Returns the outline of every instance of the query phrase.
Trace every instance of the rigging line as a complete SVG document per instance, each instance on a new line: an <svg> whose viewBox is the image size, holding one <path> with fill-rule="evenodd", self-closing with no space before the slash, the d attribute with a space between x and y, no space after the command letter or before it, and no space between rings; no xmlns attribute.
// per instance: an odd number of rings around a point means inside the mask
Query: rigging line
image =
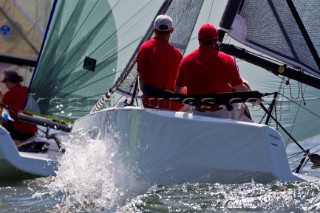
<svg viewBox="0 0 320 213"><path fill-rule="evenodd" d="M298 96L295 98L293 97L292 88L289 80L291 79L287 79L286 81L286 85L290 86L289 87L290 95L293 100L298 100L300 97L301 94L301 99L303 100L300 100L305 102L304 95L306 88L306 84L304 89L303 90L302 85L304 85L300 82L297 82L298 86Z"/></svg>
<svg viewBox="0 0 320 213"><path fill-rule="evenodd" d="M302 85L304 85L300 82L299 82L301 89L301 95L302 99L301 102L302 100L305 106L306 104L304 95L307 87L307 86L306 84L304 90L302 89Z"/></svg>
<svg viewBox="0 0 320 213"><path fill-rule="evenodd" d="M301 159L305 158L305 156L303 156L301 157L289 162L289 164L293 164L297 162L303 160ZM302 153L301 152L301 154L302 154Z"/></svg>
<svg viewBox="0 0 320 213"><path fill-rule="evenodd" d="M304 153L305 152L300 151L300 152L293 153L289 155L288 153L288 159L290 159L294 157L296 157Z"/></svg>
<svg viewBox="0 0 320 213"><path fill-rule="evenodd" d="M207 19L207 23L209 23L209 21L211 14L214 2L214 0L213 0L210 8L210 12Z"/></svg>
<svg viewBox="0 0 320 213"><path fill-rule="evenodd" d="M300 173L303 168L305 167L309 160L309 158L307 158L305 162L302 163L304 164L299 163L299 166L296 168L292 170L292 172L296 171L296 173ZM302 157L301 161L303 159ZM304 158L306 157L305 155Z"/></svg>
<svg viewBox="0 0 320 213"><path fill-rule="evenodd" d="M288 159L290 159L298 156L304 153L303 151L299 152L293 153L289 155L288 154ZM300 160L304 158L305 157L301 157L291 162L292 163ZM314 154L319 151L320 151L320 150L317 150L313 152L309 152L310 156L312 154ZM309 150L315 147L312 147L307 150ZM317 144L316 146L318 146Z"/></svg>
<svg viewBox="0 0 320 213"><path fill-rule="evenodd" d="M288 159L289 166L290 165L297 165L299 161L299 164L301 160L305 158L304 154L303 156L295 159L290 158L292 159Z"/></svg>
<svg viewBox="0 0 320 213"><path fill-rule="evenodd" d="M320 151L320 149L317 150L309 154L315 154Z"/></svg>
<svg viewBox="0 0 320 213"><path fill-rule="evenodd" d="M281 82L282 88L282 93L279 94L284 94L285 92L285 85L288 85L291 98L294 99L298 99L300 96L300 91L298 93L298 97L296 98L294 98L292 93L292 89L289 79L285 79L283 78ZM291 135L294 127L295 121L296 121L299 110L295 113L295 114L294 118L293 123L289 131L290 133ZM290 138L287 138L286 143L286 147L287 147L290 141ZM298 85L298 89L300 90L299 84ZM282 99L284 98L282 95Z"/></svg>
<svg viewBox="0 0 320 213"><path fill-rule="evenodd" d="M286 82L286 83L289 87L290 96L292 99L293 100L298 100L300 97L300 90L299 92L300 89L298 84L298 93L296 94L298 94L296 98L294 97L293 96L291 84L290 83L288 78Z"/></svg>
<svg viewBox="0 0 320 213"><path fill-rule="evenodd" d="M274 116L270 114L270 116L279 126L293 141L301 150L307 154L309 154L306 152L308 151L304 149L299 143L299 142L294 139L291 135L278 121ZM266 107L262 104L260 104L261 107L266 113L267 111Z"/></svg>
<svg viewBox="0 0 320 213"><path fill-rule="evenodd" d="M299 93L298 97L300 97L300 92L301 94L302 100L300 100L300 105L302 101L305 105L304 95L303 95L306 89L306 85L303 91L302 84L303 83L298 82ZM300 110L300 109L299 107L297 111L296 111L292 126L291 125L290 133L292 133L296 123L297 117L298 119L298 114ZM291 91L292 93L291 88L291 86L290 89L290 93L292 96Z"/></svg>
<svg viewBox="0 0 320 213"><path fill-rule="evenodd" d="M320 118L320 115L317 114L313 112L307 108L303 106L302 105L297 103L296 101L292 100L283 94L280 93L280 95L286 98L290 101L294 103L300 107L304 109L310 113L314 115L319 118Z"/></svg>
<svg viewBox="0 0 320 213"><path fill-rule="evenodd" d="M309 148L310 149L312 149L316 147L320 146L320 144L316 145L315 145ZM310 154L313 154L319 151L320 151L320 149L317 150Z"/></svg>

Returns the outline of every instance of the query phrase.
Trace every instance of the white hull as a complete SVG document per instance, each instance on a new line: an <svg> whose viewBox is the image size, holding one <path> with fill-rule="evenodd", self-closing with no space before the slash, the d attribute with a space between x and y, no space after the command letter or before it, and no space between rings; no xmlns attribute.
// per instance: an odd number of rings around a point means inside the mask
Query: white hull
<svg viewBox="0 0 320 213"><path fill-rule="evenodd" d="M275 180L286 181L299 181L308 180L308 178L291 174L281 135L276 131L268 126L225 119L196 116L186 113L126 107L119 109L107 109L77 120L73 128L73 132L87 131L92 138L106 140L115 142L122 157L122 161L131 170L135 172L135 176L152 184L176 184L188 182L221 183L240 183L253 181L265 183Z"/></svg>
<svg viewBox="0 0 320 213"><path fill-rule="evenodd" d="M19 179L23 179L38 176L50 176L55 175L55 170L56 172L58 166L58 162L62 155L62 152L59 152L59 148L56 143L49 140L46 147L49 151L42 153L23 152L19 151L9 134L3 127L0 127L0 179L6 179L10 180Z"/></svg>

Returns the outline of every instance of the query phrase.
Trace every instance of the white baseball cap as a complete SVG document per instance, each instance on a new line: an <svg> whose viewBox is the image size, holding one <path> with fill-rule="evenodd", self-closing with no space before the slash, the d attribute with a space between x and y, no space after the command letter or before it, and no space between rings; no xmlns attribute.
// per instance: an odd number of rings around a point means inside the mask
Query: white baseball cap
<svg viewBox="0 0 320 213"><path fill-rule="evenodd" d="M158 16L157 16L154 22L154 27L156 30L163 31L167 31L172 30L173 26L171 17L167 15L160 15Z"/></svg>

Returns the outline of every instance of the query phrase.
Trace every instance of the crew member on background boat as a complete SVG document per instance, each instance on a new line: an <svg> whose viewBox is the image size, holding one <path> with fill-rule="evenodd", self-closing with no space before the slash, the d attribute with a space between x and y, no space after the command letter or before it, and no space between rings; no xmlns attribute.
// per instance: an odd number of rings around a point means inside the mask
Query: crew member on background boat
<svg viewBox="0 0 320 213"><path fill-rule="evenodd" d="M217 31L214 25L210 24L203 24L198 31L199 48L191 52L182 59L176 81L175 92L181 93L185 86L187 89L187 94L193 95L202 94L212 94L217 93L232 92L233 89L238 92L242 92L249 91L248 87L246 87L237 69L235 62L232 57L217 50L215 47L218 37ZM229 118L244 121L253 122L251 118L247 117L244 113L244 105L236 103L237 104L232 104L233 109L229 111L226 106L217 104L210 106L196 106L193 110L193 114L225 118Z"/></svg>
<svg viewBox="0 0 320 213"><path fill-rule="evenodd" d="M14 120L12 121L8 120L2 121L2 125L7 129L11 136L13 140L19 140L23 141L35 135L37 131L37 126L32 124L17 120L17 113L23 110L24 105L28 91L28 87L22 86L21 83L23 81L23 77L19 75L14 71L4 71L5 76L2 81L9 90L4 94L0 91L0 102L4 105L8 106L8 108L10 115Z"/></svg>
<svg viewBox="0 0 320 213"><path fill-rule="evenodd" d="M175 81L182 55L178 49L169 44L169 39L173 30L172 18L167 15L158 15L154 22L154 30L155 36L154 38L143 43L139 49L137 57L137 68L141 83L147 85L163 90L174 91ZM153 108L174 110L178 110L184 106L178 102L161 99L156 98L143 94L142 99L143 106L146 108Z"/></svg>

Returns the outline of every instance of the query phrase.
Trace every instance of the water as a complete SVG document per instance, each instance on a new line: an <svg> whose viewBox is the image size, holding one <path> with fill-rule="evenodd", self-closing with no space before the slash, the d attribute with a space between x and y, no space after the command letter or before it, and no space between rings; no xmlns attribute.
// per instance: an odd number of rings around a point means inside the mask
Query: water
<svg viewBox="0 0 320 213"><path fill-rule="evenodd" d="M12 186L1 187L0 192L1 197L0 202L0 212L211 212L215 211L220 212L295 212L316 211L320 211L319 183L282 183L278 182L270 184L247 183L243 184L190 184L176 185L168 187L164 186L154 186L148 189L146 193L134 197L124 202L114 203L111 200L115 199L112 194L100 198L95 196L97 194L89 189L87 193L79 193L71 192L68 195L68 188L64 191L56 192L51 191L47 186L55 182L52 178L41 178L33 180L25 181ZM101 191L97 187L96 191Z"/></svg>
<svg viewBox="0 0 320 213"><path fill-rule="evenodd" d="M262 184L253 182L242 184L187 184L164 186L151 186L136 179L130 172L125 170L121 163L117 163L117 150L108 143L97 140L91 140L83 136L67 139L64 143L68 151L62 160L56 177L39 178L15 182L2 182L0 188L0 212L103 212L107 213L112 212L307 212L315 212L320 211L320 183L297 183L275 182L268 184ZM304 142L310 147L318 142L319 136ZM317 170L311 170L307 163L305 170L319 176ZM290 146L288 150L295 152L296 146ZM112 152L106 150L113 150Z"/></svg>

